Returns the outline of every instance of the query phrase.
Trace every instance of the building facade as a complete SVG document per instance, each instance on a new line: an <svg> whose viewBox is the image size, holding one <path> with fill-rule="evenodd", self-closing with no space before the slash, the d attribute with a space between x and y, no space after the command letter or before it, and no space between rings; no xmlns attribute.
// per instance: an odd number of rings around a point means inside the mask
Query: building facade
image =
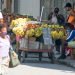
<svg viewBox="0 0 75 75"><path fill-rule="evenodd" d="M41 7L44 6L45 8L43 16L43 19L47 19L48 14L52 11L53 11L55 7L58 7L60 9L60 13L62 13L66 18L66 12L64 8L65 4L68 2L70 2L73 6L75 2L75 0L41 0Z"/></svg>
<svg viewBox="0 0 75 75"><path fill-rule="evenodd" d="M17 13L25 15L30 15L35 17L35 18L39 17L42 9L42 6L44 6L44 9L42 19L47 19L48 14L52 11L53 11L55 7L58 7L60 9L60 13L61 13L66 16L66 11L64 9L64 5L68 2L72 3L72 6L75 2L75 0L0 0L0 9L4 10L3 9L5 8L9 10L11 12Z"/></svg>

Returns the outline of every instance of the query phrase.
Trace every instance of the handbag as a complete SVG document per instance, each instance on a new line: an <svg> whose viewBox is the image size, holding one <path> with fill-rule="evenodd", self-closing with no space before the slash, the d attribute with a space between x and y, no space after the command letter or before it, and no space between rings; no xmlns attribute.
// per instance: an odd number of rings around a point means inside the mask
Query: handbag
<svg viewBox="0 0 75 75"><path fill-rule="evenodd" d="M9 66L10 67L15 67L19 65L20 63L20 61L19 61L17 53L13 50L12 46L11 45L9 52L10 59Z"/></svg>

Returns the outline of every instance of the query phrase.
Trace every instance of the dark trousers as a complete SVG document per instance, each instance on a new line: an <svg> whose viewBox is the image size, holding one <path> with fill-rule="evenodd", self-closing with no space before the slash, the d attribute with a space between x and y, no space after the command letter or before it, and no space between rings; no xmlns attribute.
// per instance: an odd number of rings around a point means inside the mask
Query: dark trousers
<svg viewBox="0 0 75 75"><path fill-rule="evenodd" d="M56 51L60 52L60 45L56 45Z"/></svg>
<svg viewBox="0 0 75 75"><path fill-rule="evenodd" d="M60 48L61 44L62 44L61 39L56 39L55 41L56 51L60 52Z"/></svg>
<svg viewBox="0 0 75 75"><path fill-rule="evenodd" d="M65 42L62 43L62 48L61 55L62 57L66 57L66 56L65 53L66 55L66 50L65 50L67 46L67 43Z"/></svg>

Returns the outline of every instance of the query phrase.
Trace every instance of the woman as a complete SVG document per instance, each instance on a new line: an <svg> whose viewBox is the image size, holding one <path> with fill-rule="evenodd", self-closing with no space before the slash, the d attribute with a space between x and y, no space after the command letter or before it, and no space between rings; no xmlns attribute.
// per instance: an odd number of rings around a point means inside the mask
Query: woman
<svg viewBox="0 0 75 75"><path fill-rule="evenodd" d="M7 34L7 29L4 25L0 24L0 68L1 72L0 70L0 75L4 74L7 69L9 66L9 51L10 45L9 36Z"/></svg>

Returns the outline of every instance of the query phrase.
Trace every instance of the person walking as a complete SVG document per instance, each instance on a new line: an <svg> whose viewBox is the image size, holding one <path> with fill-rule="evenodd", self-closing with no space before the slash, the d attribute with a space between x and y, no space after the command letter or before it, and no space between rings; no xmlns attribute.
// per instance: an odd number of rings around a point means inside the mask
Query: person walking
<svg viewBox="0 0 75 75"><path fill-rule="evenodd" d="M8 35L7 34L7 29L4 25L0 24L0 75L2 75L7 72L4 72L8 70L7 68L9 67L9 60L10 62L9 54L10 42L9 38L10 39Z"/></svg>

